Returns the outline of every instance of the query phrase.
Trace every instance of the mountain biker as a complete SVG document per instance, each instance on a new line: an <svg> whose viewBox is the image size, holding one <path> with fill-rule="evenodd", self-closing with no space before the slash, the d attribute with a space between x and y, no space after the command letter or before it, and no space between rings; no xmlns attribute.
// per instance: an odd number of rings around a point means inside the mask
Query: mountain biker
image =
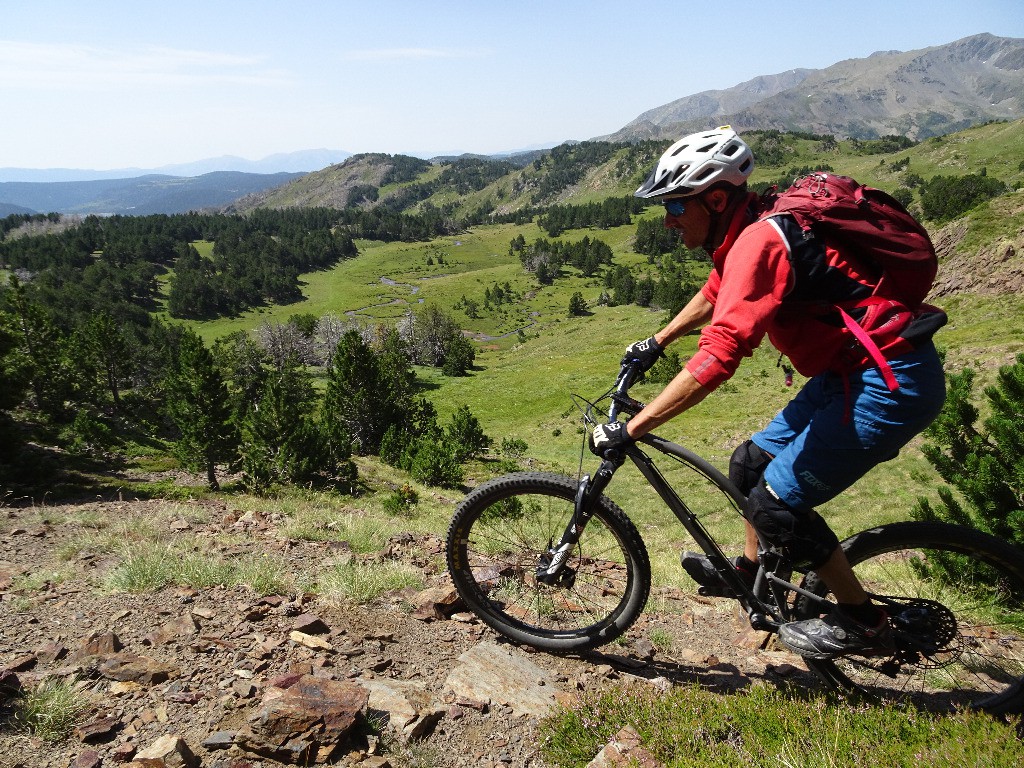
<svg viewBox="0 0 1024 768"><path fill-rule="evenodd" d="M744 552L733 561L752 584L757 568L758 532L769 545L785 548L795 563L817 572L836 598L837 607L824 617L784 624L778 633L783 644L804 657L824 659L854 653L882 652L892 646L892 634L885 611L871 602L850 567L837 537L815 508L835 497L881 462L890 459L937 416L946 395L943 369L930 337L946 320L944 312L926 305L918 311L895 312L864 329L894 374L898 387L892 390L871 355L836 315L821 310L824 303L856 300L878 289L876 270L839 246L805 237L790 214L763 217L765 202L746 188L755 161L749 146L728 126L683 137L668 148L634 196L661 202L666 208L665 226L677 230L688 249L702 247L712 255L713 268L704 286L668 324L652 336L629 346L623 361L636 360L645 372L658 360L667 345L702 326L697 352L657 397L630 421L597 426L591 439L594 453L629 444L696 404L733 375L742 359L752 354L766 336L808 381L772 421L733 452L728 475L748 498L742 512L747 524ZM731 594L706 555L686 552L681 557L684 570L710 594Z"/></svg>

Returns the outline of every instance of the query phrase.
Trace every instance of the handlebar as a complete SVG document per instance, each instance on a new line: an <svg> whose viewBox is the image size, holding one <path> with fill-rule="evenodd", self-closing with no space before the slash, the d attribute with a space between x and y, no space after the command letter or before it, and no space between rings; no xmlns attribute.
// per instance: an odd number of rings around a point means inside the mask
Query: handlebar
<svg viewBox="0 0 1024 768"><path fill-rule="evenodd" d="M615 422L621 412L630 415L637 415L646 405L628 396L628 390L642 374L638 361L629 361L622 365L614 387L610 395L612 402L608 416L609 422Z"/></svg>

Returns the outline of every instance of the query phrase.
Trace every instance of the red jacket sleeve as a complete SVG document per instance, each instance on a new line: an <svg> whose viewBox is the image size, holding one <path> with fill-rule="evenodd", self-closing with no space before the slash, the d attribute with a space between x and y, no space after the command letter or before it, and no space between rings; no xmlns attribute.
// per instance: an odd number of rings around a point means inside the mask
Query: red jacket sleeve
<svg viewBox="0 0 1024 768"><path fill-rule="evenodd" d="M712 391L734 374L742 358L749 357L762 341L790 283L791 271L787 248L781 236L769 221L753 223L742 232L725 255L715 254L715 267L701 292L715 305L712 320L702 331L697 352L685 367L703 387Z"/></svg>

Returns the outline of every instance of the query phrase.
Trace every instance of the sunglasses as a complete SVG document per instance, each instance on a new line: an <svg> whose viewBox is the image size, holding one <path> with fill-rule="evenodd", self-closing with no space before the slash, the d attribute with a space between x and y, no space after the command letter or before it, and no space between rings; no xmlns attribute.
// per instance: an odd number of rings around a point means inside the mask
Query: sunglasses
<svg viewBox="0 0 1024 768"><path fill-rule="evenodd" d="M675 217L681 216L685 210L684 199L673 199L664 201L663 204L668 215Z"/></svg>

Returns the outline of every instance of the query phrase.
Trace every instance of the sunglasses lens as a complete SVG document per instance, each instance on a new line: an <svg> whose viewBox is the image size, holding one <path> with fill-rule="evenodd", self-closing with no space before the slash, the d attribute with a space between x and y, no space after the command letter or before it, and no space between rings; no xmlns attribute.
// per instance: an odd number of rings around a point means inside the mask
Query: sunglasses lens
<svg viewBox="0 0 1024 768"><path fill-rule="evenodd" d="M671 200L664 203L665 209L670 216L678 216L682 215L685 209L684 203L680 200Z"/></svg>

